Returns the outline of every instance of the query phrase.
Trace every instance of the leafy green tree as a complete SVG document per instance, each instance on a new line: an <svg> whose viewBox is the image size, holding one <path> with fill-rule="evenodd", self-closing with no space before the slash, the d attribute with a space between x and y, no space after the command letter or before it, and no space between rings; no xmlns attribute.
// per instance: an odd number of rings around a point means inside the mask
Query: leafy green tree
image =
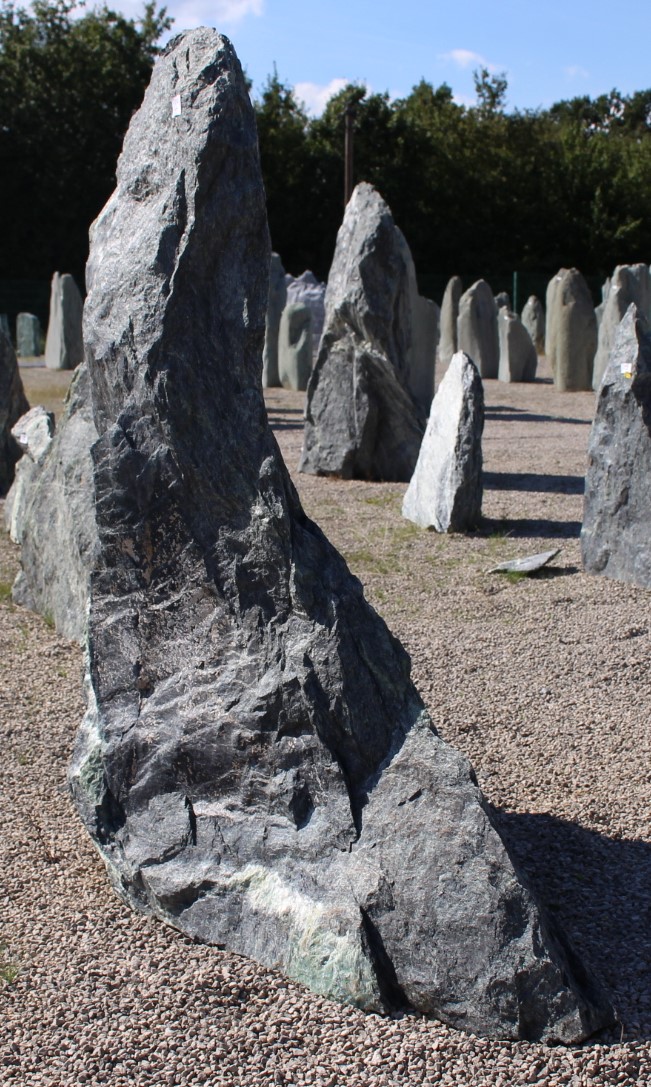
<svg viewBox="0 0 651 1087"><path fill-rule="evenodd" d="M71 271L83 284L88 228L115 186L115 168L125 130L147 86L160 34L172 24L164 9L157 10L154 2L147 3L137 24L105 7L92 9L80 18L72 18L73 0L36 0L28 10L3 0L0 9L0 159L4 167L0 175L0 231L3 259L0 275L5 278L49 278L54 270Z"/></svg>

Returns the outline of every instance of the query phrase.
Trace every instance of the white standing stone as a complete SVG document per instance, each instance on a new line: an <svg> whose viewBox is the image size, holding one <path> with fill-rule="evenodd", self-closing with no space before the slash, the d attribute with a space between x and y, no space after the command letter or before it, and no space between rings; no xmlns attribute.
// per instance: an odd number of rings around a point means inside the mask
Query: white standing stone
<svg viewBox="0 0 651 1087"><path fill-rule="evenodd" d="M486 281L478 279L462 296L460 300L457 327L458 350L467 353L475 363L482 377L490 379L498 377L499 363L499 347L496 306L492 290Z"/></svg>
<svg viewBox="0 0 651 1087"><path fill-rule="evenodd" d="M531 295L528 299L522 311L521 317L522 323L528 332L535 347L537 354L542 355L545 350L545 313L543 305L535 295Z"/></svg>
<svg viewBox="0 0 651 1087"><path fill-rule="evenodd" d="M498 323L500 349L499 380L505 382L530 382L535 380L537 365L537 353L529 333L517 315L503 307L499 310Z"/></svg>
<svg viewBox="0 0 651 1087"><path fill-rule="evenodd" d="M597 343L597 324L591 295L585 279L576 268L561 270L548 284L546 300L546 324L545 347L554 378L554 384L558 391L574 391L587 390L592 387L592 372Z"/></svg>
<svg viewBox="0 0 651 1087"><path fill-rule="evenodd" d="M482 382L475 364L464 352L458 352L453 357L434 399L416 467L403 501L402 515L420 526L433 528L438 532L461 532L477 526L481 515L482 489L482 457L481 440L484 422L484 402Z"/></svg>
<svg viewBox="0 0 651 1087"><path fill-rule="evenodd" d="M55 272L51 284L50 307L45 349L45 364L47 368L58 370L73 370L83 361L84 354L82 328L83 301L72 275Z"/></svg>
<svg viewBox="0 0 651 1087"><path fill-rule="evenodd" d="M306 303L288 303L283 312L280 323L278 346L278 362L280 383L284 388L296 391L306 391L312 366L311 309Z"/></svg>

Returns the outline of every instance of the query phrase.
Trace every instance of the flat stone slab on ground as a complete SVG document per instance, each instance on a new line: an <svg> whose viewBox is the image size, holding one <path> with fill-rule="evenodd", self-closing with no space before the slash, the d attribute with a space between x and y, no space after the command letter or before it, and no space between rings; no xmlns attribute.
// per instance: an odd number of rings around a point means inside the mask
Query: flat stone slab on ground
<svg viewBox="0 0 651 1087"><path fill-rule="evenodd" d="M521 558L507 561L497 565L489 570L488 573L503 572L511 573L528 574L536 572L546 565L561 552L562 548L557 548L552 550Z"/></svg>

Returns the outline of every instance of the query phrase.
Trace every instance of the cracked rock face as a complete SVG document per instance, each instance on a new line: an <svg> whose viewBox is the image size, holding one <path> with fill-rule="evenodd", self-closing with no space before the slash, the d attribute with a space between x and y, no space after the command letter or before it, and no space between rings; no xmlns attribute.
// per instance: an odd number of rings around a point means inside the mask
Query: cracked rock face
<svg viewBox="0 0 651 1087"><path fill-rule="evenodd" d="M187 933L273 965L316 990L368 1009L412 1007L469 1029L498 1035L574 1040L595 1028L608 1013L579 988L566 957L515 874L466 761L439 738L409 677L408 657L367 602L343 560L303 512L267 423L261 387L269 245L253 115L239 63L227 38L203 28L171 40L157 63L142 108L132 122L118 167L118 188L93 227L84 330L98 439L93 449L100 556L93 578L88 644L89 707L78 737L70 777L76 804L122 896Z"/></svg>
<svg viewBox="0 0 651 1087"><path fill-rule="evenodd" d="M325 296L326 316L317 359L308 385L303 450L299 471L313 474L355 478L408 481L414 469L424 429L425 415L415 399L423 382L421 369L430 367L432 391L436 343L422 345L415 329L419 316L417 288L413 262L406 241L394 222L389 207L371 185L361 182L353 192L340 228Z"/></svg>
<svg viewBox="0 0 651 1087"><path fill-rule="evenodd" d="M651 509L651 336L648 323L632 303L617 328L608 365L600 386L595 416L589 440L581 544L583 564L585 571L651 587L651 550L649 538L649 520Z"/></svg>

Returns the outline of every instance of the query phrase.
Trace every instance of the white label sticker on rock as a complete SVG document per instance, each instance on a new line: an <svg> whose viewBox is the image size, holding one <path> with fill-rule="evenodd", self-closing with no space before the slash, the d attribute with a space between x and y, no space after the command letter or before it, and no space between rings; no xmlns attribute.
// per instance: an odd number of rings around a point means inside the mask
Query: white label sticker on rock
<svg viewBox="0 0 651 1087"><path fill-rule="evenodd" d="M181 96L180 94L173 97L171 102L172 112L172 116L176 117L181 115Z"/></svg>

